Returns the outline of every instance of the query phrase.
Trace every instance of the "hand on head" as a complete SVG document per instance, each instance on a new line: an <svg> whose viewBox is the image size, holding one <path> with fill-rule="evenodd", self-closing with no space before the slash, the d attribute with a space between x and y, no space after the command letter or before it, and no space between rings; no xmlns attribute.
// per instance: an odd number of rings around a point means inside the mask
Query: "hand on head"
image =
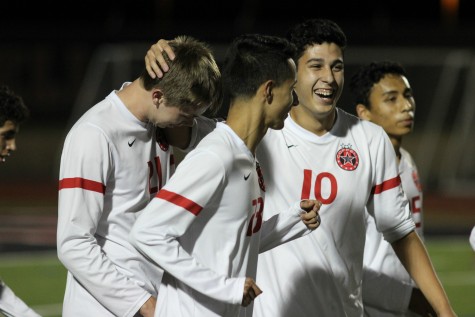
<svg viewBox="0 0 475 317"><path fill-rule="evenodd" d="M169 45L167 40L161 39L157 43L153 44L147 52L145 59L146 68L148 73L152 78L157 78L155 77L161 78L165 72L169 70L168 64L166 62L163 56L164 51L172 61L176 57L172 49Z"/></svg>

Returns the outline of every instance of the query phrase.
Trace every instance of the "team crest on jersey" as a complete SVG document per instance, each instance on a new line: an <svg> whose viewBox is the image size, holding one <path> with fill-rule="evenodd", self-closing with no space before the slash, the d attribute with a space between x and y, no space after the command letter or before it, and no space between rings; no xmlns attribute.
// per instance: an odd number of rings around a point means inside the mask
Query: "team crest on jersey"
<svg viewBox="0 0 475 317"><path fill-rule="evenodd" d="M161 150L166 151L164 152L168 151L169 147L166 137L162 129L158 128L156 130L156 135L157 143L158 143Z"/></svg>
<svg viewBox="0 0 475 317"><path fill-rule="evenodd" d="M259 162L256 161L256 169L258 177L258 182L261 189L261 190L265 192L265 186L263 174L261 169L260 166Z"/></svg>
<svg viewBox="0 0 475 317"><path fill-rule="evenodd" d="M357 153L350 147L352 146L348 144L346 145L342 145L340 150L337 152L336 157L336 161L339 167L347 171L352 171L356 169L358 167L359 163L359 157Z"/></svg>
<svg viewBox="0 0 475 317"><path fill-rule="evenodd" d="M419 192L422 192L422 186L419 179L418 174L416 171L412 171L412 177L415 185Z"/></svg>

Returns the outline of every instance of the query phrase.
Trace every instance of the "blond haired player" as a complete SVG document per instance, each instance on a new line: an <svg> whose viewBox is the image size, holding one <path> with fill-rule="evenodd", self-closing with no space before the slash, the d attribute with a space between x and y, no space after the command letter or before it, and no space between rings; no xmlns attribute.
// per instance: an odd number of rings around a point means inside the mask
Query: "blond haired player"
<svg viewBox="0 0 475 317"><path fill-rule="evenodd" d="M219 106L221 98L221 75L210 49L205 44L190 37L180 36L169 42L177 57L172 61L168 60L169 70L162 79L153 79L145 72L134 81L124 83L120 89L112 91L104 100L95 105L78 120L67 135L62 152L59 180L59 196L57 238L58 257L68 270L67 282L63 305L63 317L120 316L153 316L162 271L157 269L128 242L128 235L139 213L170 178L175 168L174 155L166 137L177 137L170 128L182 126L189 130L193 124L192 138L196 139L196 120L207 108Z"/></svg>

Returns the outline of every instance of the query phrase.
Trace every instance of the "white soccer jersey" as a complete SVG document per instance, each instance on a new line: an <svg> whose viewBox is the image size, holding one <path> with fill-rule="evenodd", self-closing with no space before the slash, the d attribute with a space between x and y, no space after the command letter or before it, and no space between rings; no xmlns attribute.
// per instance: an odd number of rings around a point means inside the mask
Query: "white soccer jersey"
<svg viewBox="0 0 475 317"><path fill-rule="evenodd" d="M8 317L42 317L28 306L18 297L15 294L1 279L0 282L0 313Z"/></svg>
<svg viewBox="0 0 475 317"><path fill-rule="evenodd" d="M337 108L337 118L332 130L320 137L300 127L289 116L286 120L284 129L279 131L268 131L258 149L257 156L262 163L267 184L265 218L272 216L276 206L284 206L297 199L314 197L324 203L320 210L321 224L318 229L306 236L273 249L260 255L256 282L264 292L254 301L254 316L265 317L356 316L361 317L363 313L362 296L362 276L365 235L365 205L375 217L377 226L388 241L397 240L413 230L414 226L411 216L405 208L407 202L402 191L397 171L394 149L388 137L381 127L369 122L361 120Z"/></svg>
<svg viewBox="0 0 475 317"><path fill-rule="evenodd" d="M363 288L363 298L365 313L366 316L382 317L393 317L414 316L413 312L407 311L413 288L415 284L395 253L392 247L383 237L381 233L377 231L373 217L367 216L367 222L366 243L364 257ZM423 239L423 214L422 201L423 197L417 169L413 159L407 151L401 148L401 157L399 165L399 173L401 180L403 189L408 199L411 212L416 226L416 230L419 236Z"/></svg>
<svg viewBox="0 0 475 317"><path fill-rule="evenodd" d="M172 150L166 143L157 142L156 129L153 125L141 122L131 113L113 91L107 97L84 114L72 128L66 138L62 154L59 182L59 211L57 237L58 256L68 270L67 282L63 306L63 317L120 316L133 316L151 295L156 296L163 273L142 256L128 241L128 235L140 211L145 207L167 180L174 170Z"/></svg>
<svg viewBox="0 0 475 317"><path fill-rule="evenodd" d="M242 140L225 123L218 123L216 129L204 138L195 150L191 151L179 165L175 174L145 209L137 220L131 233L131 242L174 277L167 276L159 295L155 316L191 317L196 316L229 316L236 317L240 313L245 277L255 278L258 252L267 250L281 243L310 232L302 222L299 215L301 211L298 204L293 206L283 213L263 223L264 192L265 186L258 163ZM298 196L294 201L300 201Z"/></svg>

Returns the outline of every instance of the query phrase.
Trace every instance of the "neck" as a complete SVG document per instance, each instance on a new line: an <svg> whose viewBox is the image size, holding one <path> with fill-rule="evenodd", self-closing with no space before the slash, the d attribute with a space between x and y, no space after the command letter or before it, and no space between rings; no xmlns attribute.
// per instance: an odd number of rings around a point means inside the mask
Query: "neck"
<svg viewBox="0 0 475 317"><path fill-rule="evenodd" d="M257 146L264 136L269 127L265 124L264 119L263 111L261 111L261 105L257 104L252 104L253 100L245 100L247 101L234 102L229 108L228 114L226 122L231 129L238 135L253 154L255 153Z"/></svg>
<svg viewBox="0 0 475 317"><path fill-rule="evenodd" d="M296 106L291 109L290 114L292 120L305 129L319 136L321 136L330 131L335 123L337 114L335 108L333 108L329 111L324 113L315 113L310 111L306 108L302 106Z"/></svg>
<svg viewBox="0 0 475 317"><path fill-rule="evenodd" d="M148 122L148 114L146 106L151 98L149 97L150 93L144 89L139 80L137 79L116 93L118 97L119 97L126 107L137 119L143 122Z"/></svg>

